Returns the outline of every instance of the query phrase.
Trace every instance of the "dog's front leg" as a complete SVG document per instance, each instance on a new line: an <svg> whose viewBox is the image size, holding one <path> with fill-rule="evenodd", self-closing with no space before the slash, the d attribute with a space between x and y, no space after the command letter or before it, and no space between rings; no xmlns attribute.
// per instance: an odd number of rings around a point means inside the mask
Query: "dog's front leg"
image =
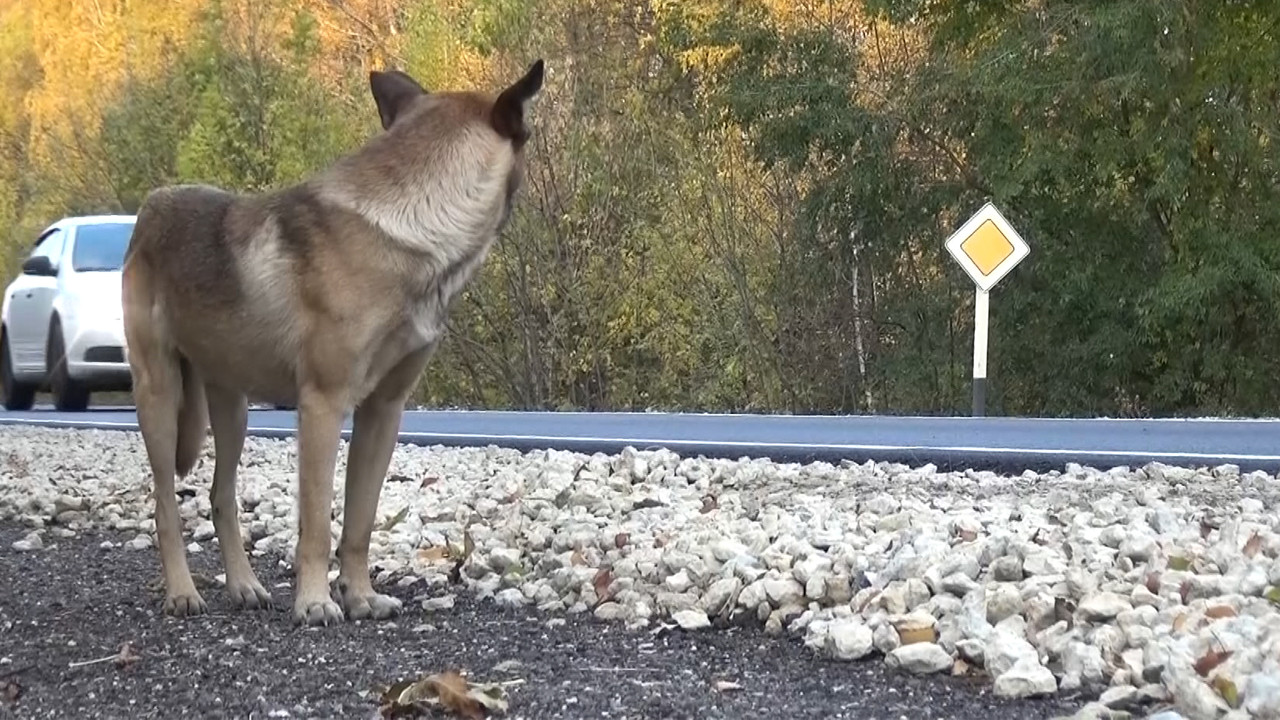
<svg viewBox="0 0 1280 720"><path fill-rule="evenodd" d="M334 390L304 386L300 394L298 409L298 444L299 466L298 505L299 533L295 553L296 594L294 608L294 623L312 625L327 625L343 621L342 610L330 597L328 577L334 472L342 422L345 409L343 396Z"/></svg>
<svg viewBox="0 0 1280 720"><path fill-rule="evenodd" d="M393 368L369 397L363 400L354 413L353 430L347 465L343 528L338 550L340 569L338 585L348 616L353 619L365 618L386 619L396 614L401 606L400 600L375 592L370 581L368 558L370 539L381 491L395 446L405 403L434 346L410 354Z"/></svg>

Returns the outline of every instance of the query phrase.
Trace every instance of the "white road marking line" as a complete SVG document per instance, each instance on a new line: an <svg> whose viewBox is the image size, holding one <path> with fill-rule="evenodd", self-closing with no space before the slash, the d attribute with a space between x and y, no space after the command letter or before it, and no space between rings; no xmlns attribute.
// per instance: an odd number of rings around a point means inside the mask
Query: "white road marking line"
<svg viewBox="0 0 1280 720"><path fill-rule="evenodd" d="M1003 455L1030 455L1123 457L1140 455L1146 457L1213 460L1280 461L1280 455L1225 453L1203 453L1168 451L1112 450L1077 448L1037 448L962 446L770 442L743 440L719 440L640 438L621 438L594 436L552 435L496 435L480 433L460 433L401 431L398 436L402 441L407 438L421 441L468 440L501 446L504 441L517 441L547 443L561 442L618 444L636 446L734 447L838 451L902 451L998 454ZM136 423L45 419L7 419L0 419L0 423L14 424L57 425L98 429L137 429ZM247 427L249 434L276 433L297 433L295 428L259 426ZM343 429L344 437L351 430Z"/></svg>

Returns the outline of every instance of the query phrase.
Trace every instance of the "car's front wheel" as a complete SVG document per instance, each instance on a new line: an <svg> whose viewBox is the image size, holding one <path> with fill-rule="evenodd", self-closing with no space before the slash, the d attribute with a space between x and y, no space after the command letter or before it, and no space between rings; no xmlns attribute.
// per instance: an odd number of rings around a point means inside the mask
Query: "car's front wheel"
<svg viewBox="0 0 1280 720"><path fill-rule="evenodd" d="M70 377L67 366L65 342L59 320L56 316L50 326L46 362L48 370L48 376L55 408L60 411L84 411L88 408L90 392L84 385Z"/></svg>
<svg viewBox="0 0 1280 720"><path fill-rule="evenodd" d="M0 329L0 382L4 395L4 408L9 411L23 411L30 410L34 404L37 388L35 384L19 382L14 375L7 331Z"/></svg>

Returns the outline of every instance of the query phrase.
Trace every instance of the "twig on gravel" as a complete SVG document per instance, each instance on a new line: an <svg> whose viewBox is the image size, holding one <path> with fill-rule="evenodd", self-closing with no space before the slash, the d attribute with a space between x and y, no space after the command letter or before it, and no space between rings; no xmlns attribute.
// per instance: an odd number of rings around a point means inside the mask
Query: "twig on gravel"
<svg viewBox="0 0 1280 720"><path fill-rule="evenodd" d="M126 666L140 659L140 656L134 652L130 643L126 642L121 645L120 650L115 654L91 660L69 663L69 668L73 669L106 662L114 661L121 667Z"/></svg>
<svg viewBox="0 0 1280 720"><path fill-rule="evenodd" d="M91 660L68 663L68 668L77 668L112 661L119 657L119 653Z"/></svg>

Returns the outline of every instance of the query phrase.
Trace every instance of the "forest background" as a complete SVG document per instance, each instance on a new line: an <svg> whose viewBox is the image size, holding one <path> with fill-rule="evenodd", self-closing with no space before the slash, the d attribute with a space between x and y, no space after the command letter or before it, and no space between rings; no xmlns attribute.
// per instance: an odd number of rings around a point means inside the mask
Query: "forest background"
<svg viewBox="0 0 1280 720"><path fill-rule="evenodd" d="M547 61L548 79L534 111L529 177L513 221L483 273L456 306L448 338L423 378L416 400L427 405L508 408L964 414L970 407L973 285L942 247L946 236L989 198L1032 245L1031 255L992 292L988 413L1054 416L1270 415L1280 404L1280 73L1280 2L1176 0L259 0L0 0L0 260L11 279L40 229L66 213L134 212L149 189L172 182L208 182L248 192L299 181L379 130L367 72L386 67L404 68L431 90L505 86L539 56Z"/></svg>

